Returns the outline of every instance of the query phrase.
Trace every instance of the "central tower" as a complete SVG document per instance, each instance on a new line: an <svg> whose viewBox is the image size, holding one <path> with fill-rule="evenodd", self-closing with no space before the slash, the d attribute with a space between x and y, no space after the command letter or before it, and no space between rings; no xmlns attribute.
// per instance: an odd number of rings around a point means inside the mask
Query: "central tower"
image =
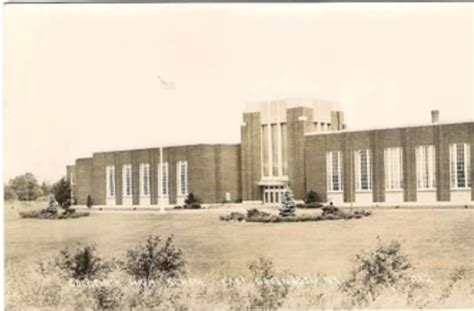
<svg viewBox="0 0 474 311"><path fill-rule="evenodd" d="M323 132L340 130L344 128L343 112L337 110L335 103L321 100L303 99L285 99L252 103L247 104L241 129L242 193L244 201L262 201L266 203L279 203L281 199L281 194L286 186L290 186L297 199L303 199L306 193L304 182L304 134L308 132Z"/></svg>

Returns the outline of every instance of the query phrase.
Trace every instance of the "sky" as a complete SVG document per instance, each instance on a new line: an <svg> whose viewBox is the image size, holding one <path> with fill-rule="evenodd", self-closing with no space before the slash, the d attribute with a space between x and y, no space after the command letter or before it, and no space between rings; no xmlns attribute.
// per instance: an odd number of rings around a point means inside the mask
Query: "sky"
<svg viewBox="0 0 474 311"><path fill-rule="evenodd" d="M316 98L337 101L342 109L349 129L429 123L431 109L439 109L441 121L474 120L473 70L473 23L474 5L469 3L379 4L318 3L310 4L145 4L6 5L4 11L4 181L25 172L31 172L41 180L54 181L65 175L65 167L81 157L90 157L93 152L197 143L240 143L240 127L245 104L249 102L298 97ZM161 87L159 77L175 84L172 90Z"/></svg>

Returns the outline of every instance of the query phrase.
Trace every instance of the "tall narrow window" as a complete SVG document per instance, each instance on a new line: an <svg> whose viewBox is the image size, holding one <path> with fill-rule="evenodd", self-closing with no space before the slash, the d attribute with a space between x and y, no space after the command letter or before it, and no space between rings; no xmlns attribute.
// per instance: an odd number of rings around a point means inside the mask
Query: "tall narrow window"
<svg viewBox="0 0 474 311"><path fill-rule="evenodd" d="M140 166L140 195L143 196L149 196L150 194L150 167L148 163L141 163Z"/></svg>
<svg viewBox="0 0 474 311"><path fill-rule="evenodd" d="M457 144L451 144L449 148L450 160L450 184L452 189L465 189L471 187L470 173L470 145L463 143L459 143Z"/></svg>
<svg viewBox="0 0 474 311"><path fill-rule="evenodd" d="M267 177L270 176L269 158L269 153L271 152L269 149L269 138L268 140L269 134L269 126L265 125L261 125L261 138L262 152L262 156L263 164L262 162L263 168L263 176Z"/></svg>
<svg viewBox="0 0 474 311"><path fill-rule="evenodd" d="M416 160L417 182L417 188L420 190L431 190L435 189L436 185L435 157L435 150L434 145L422 145L416 147Z"/></svg>
<svg viewBox="0 0 474 311"><path fill-rule="evenodd" d="M187 161L179 161L177 167L177 176L178 176L177 180L178 182L177 187L178 191L178 195L183 196L188 194L188 170Z"/></svg>
<svg viewBox="0 0 474 311"><path fill-rule="evenodd" d="M287 127L286 123L282 123L281 126L281 133L282 153L282 166L283 176L288 176L288 154L287 135Z"/></svg>
<svg viewBox="0 0 474 311"><path fill-rule="evenodd" d="M107 197L114 197L115 195L115 166L111 165L110 165L106 167L106 191Z"/></svg>
<svg viewBox="0 0 474 311"><path fill-rule="evenodd" d="M328 191L338 192L343 190L343 181L342 158L342 151L333 151L331 152L327 152L326 157L327 165Z"/></svg>
<svg viewBox="0 0 474 311"><path fill-rule="evenodd" d="M370 150L366 149L362 149L364 150L359 150L355 151L355 158L356 188L357 191L365 191L372 190L372 166L371 161Z"/></svg>
<svg viewBox="0 0 474 311"><path fill-rule="evenodd" d="M168 167L168 163L166 162L163 163L162 171L160 169L158 163L158 180L160 180L160 176L161 172L162 172L161 181L161 183L159 183L159 190L160 196L164 196L165 197L169 195L169 182Z"/></svg>
<svg viewBox="0 0 474 311"><path fill-rule="evenodd" d="M384 162L385 182L385 186L386 190L402 190L403 186L403 172L402 149L398 147L396 148L386 148L384 151Z"/></svg>
<svg viewBox="0 0 474 311"><path fill-rule="evenodd" d="M123 192L123 196L129 197L132 196L132 168L131 164L126 164L128 165L123 165L122 170Z"/></svg>

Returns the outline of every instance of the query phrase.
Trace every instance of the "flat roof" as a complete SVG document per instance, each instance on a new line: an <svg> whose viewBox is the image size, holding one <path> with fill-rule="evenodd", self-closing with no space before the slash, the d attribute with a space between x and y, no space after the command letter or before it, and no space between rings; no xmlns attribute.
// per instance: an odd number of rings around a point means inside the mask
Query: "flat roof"
<svg viewBox="0 0 474 311"><path fill-rule="evenodd" d="M474 119L469 119L469 120L450 122L444 122L417 124L408 124L400 126L388 127L381 127L363 128L359 129L347 130L348 129L343 130L324 132L313 132L305 133L304 136L328 135L337 134L349 133L360 132L377 131L384 130L391 130L407 128L420 127L424 127L437 126L457 124L470 123L474 123Z"/></svg>

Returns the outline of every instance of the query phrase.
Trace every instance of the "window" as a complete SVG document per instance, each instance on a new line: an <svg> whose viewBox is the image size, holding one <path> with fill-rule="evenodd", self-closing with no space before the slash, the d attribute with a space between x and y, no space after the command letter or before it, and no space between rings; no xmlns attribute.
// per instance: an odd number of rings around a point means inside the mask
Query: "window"
<svg viewBox="0 0 474 311"><path fill-rule="evenodd" d="M106 191L107 197L114 197L115 195L115 167L112 165L106 167Z"/></svg>
<svg viewBox="0 0 474 311"><path fill-rule="evenodd" d="M129 197L132 196L132 167L129 163L128 165L123 165L122 170L123 190L123 196Z"/></svg>
<svg viewBox="0 0 474 311"><path fill-rule="evenodd" d="M328 191L339 192L343 190L343 184L342 155L342 151L333 151L331 152L327 152L326 157L327 165Z"/></svg>
<svg viewBox="0 0 474 311"><path fill-rule="evenodd" d="M150 167L148 163L141 163L140 166L140 186L141 196L149 196L150 194Z"/></svg>
<svg viewBox="0 0 474 311"><path fill-rule="evenodd" d="M420 190L431 190L435 189L436 185L435 170L435 152L434 145L423 145L416 147L416 160L417 182L417 188Z"/></svg>
<svg viewBox="0 0 474 311"><path fill-rule="evenodd" d="M372 169L370 151L371 150L366 149L360 150L355 151L355 162L356 184L356 191L367 191L372 190Z"/></svg>
<svg viewBox="0 0 474 311"><path fill-rule="evenodd" d="M398 147L394 148L386 148L384 151L384 162L385 182L385 186L386 190L403 190L403 170L402 149Z"/></svg>
<svg viewBox="0 0 474 311"><path fill-rule="evenodd" d="M177 177L178 185L177 183L178 195L180 196L184 196L188 194L188 168L187 161L179 161L177 167Z"/></svg>
<svg viewBox="0 0 474 311"><path fill-rule="evenodd" d="M450 162L450 184L452 189L465 189L471 187L470 173L470 144L460 143L458 144L451 144L449 148Z"/></svg>
<svg viewBox="0 0 474 311"><path fill-rule="evenodd" d="M169 181L168 168L168 164L169 163L165 162L163 164L163 169L161 179L162 177L162 181L163 182L159 183L159 191L160 195L165 197L169 195ZM159 163L158 166L158 180L160 180L160 174Z"/></svg>

